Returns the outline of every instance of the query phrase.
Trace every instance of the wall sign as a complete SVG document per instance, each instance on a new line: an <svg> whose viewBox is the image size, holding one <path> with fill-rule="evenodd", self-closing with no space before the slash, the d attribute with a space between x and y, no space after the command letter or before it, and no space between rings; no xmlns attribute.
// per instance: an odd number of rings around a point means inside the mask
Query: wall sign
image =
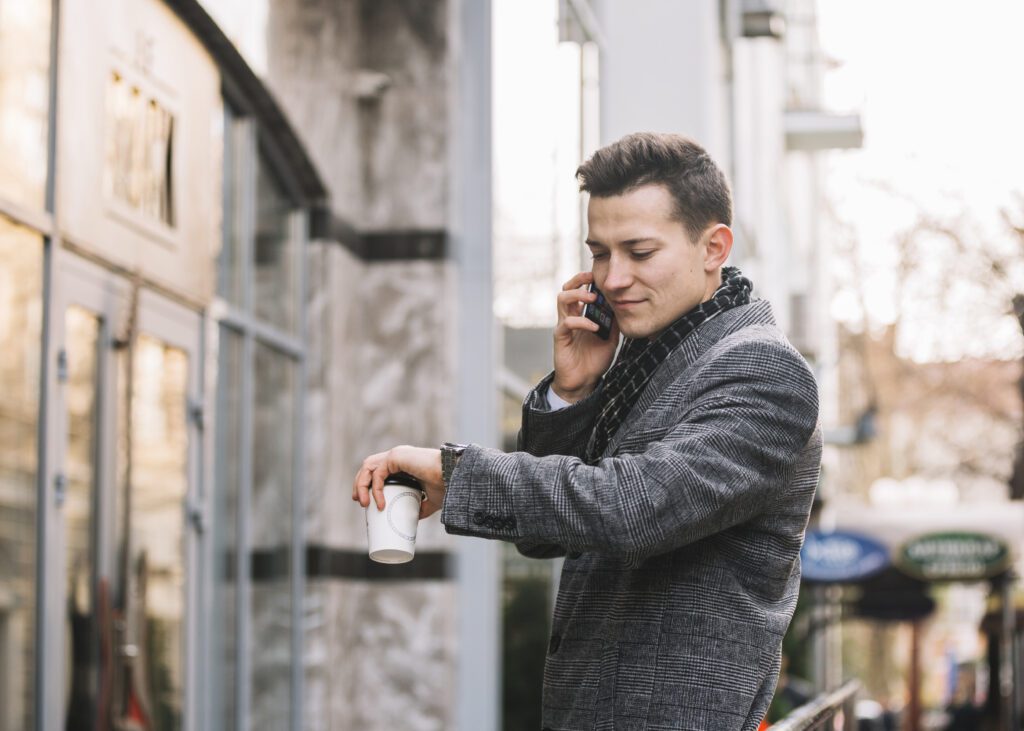
<svg viewBox="0 0 1024 731"><path fill-rule="evenodd" d="M890 561L888 551L884 545L866 536L846 531L823 532L814 530L807 532L801 554L803 580L818 582L832 582L837 583L857 581L872 575L889 565Z"/></svg>
<svg viewBox="0 0 1024 731"><path fill-rule="evenodd" d="M898 566L906 573L917 578L928 580L975 580L993 576L1006 569L1010 557L1007 545L1000 539L984 534L965 532L944 532L924 535L904 544L898 552Z"/></svg>

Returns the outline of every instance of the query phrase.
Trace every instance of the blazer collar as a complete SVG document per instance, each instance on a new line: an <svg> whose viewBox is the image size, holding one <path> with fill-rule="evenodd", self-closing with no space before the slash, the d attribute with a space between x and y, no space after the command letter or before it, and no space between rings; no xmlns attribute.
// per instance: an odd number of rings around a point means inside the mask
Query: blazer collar
<svg viewBox="0 0 1024 731"><path fill-rule="evenodd" d="M624 421L607 446L602 456L610 456L629 434L636 423L657 400L664 390L716 343L735 332L754 325L777 325L771 307L767 300L757 299L747 304L732 308L705 322L684 339L680 344L658 367Z"/></svg>

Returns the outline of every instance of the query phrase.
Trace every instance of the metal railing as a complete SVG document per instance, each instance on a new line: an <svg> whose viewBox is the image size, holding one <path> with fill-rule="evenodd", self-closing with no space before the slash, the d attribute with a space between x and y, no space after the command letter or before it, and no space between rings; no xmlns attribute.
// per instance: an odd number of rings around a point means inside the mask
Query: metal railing
<svg viewBox="0 0 1024 731"><path fill-rule="evenodd" d="M861 684L856 679L848 681L836 690L822 694L805 704L795 709L788 715L770 727L770 731L818 731L835 728L833 723L836 718L841 717L843 731L853 731L856 727L856 720L854 716L854 697Z"/></svg>

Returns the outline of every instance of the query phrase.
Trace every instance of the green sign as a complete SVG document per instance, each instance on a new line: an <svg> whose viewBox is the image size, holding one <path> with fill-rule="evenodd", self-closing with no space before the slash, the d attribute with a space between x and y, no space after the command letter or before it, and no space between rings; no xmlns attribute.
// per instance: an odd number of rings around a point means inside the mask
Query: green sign
<svg viewBox="0 0 1024 731"><path fill-rule="evenodd" d="M924 535L905 543L899 552L898 566L906 573L917 578L927 580L970 580L990 577L1003 571L1009 563L1009 549L1002 540L988 535L964 532L945 532Z"/></svg>

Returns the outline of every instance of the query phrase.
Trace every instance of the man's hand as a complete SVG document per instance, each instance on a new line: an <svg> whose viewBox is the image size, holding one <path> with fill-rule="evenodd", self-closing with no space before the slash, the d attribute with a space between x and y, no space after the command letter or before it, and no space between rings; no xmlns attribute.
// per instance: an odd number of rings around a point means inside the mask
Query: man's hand
<svg viewBox="0 0 1024 731"><path fill-rule="evenodd" d="M557 395L568 402L576 402L588 396L595 388L601 376L611 364L618 342L619 331L614 319L609 339L605 341L596 335L599 328L597 324L582 315L584 303L594 303L598 295L586 291L585 287L594 280L593 272L581 272L564 284L563 289L557 296L558 321L554 331L554 378L552 386Z"/></svg>
<svg viewBox="0 0 1024 731"><path fill-rule="evenodd" d="M426 518L439 510L442 506L445 491L442 478L440 449L420 448L405 445L395 447L390 450L369 456L363 462L355 477L353 485L352 498L365 508L369 506L371 494L378 510L383 510L385 506L383 489L385 477L397 472L405 472L420 481L426 493L426 500L421 503L420 519Z"/></svg>

